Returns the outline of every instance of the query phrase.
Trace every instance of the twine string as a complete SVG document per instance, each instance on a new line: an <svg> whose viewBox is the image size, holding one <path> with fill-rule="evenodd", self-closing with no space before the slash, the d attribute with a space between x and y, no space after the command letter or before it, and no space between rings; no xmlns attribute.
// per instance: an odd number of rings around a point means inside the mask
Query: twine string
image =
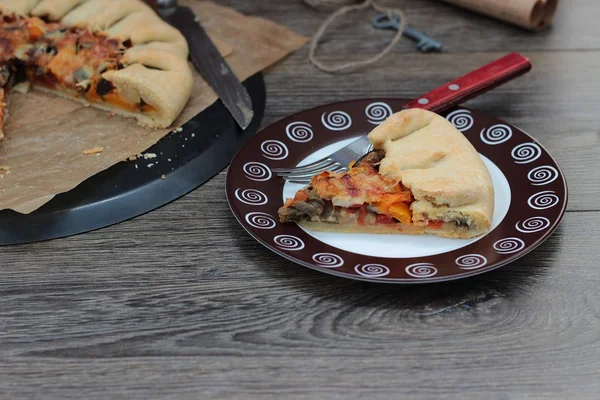
<svg viewBox="0 0 600 400"><path fill-rule="evenodd" d="M390 52L400 39L406 25L406 18L404 14L400 9L383 7L379 5L373 0L365 0L363 3L341 7L327 18L319 28L312 39L309 51L309 59L312 64L323 71L331 73L341 73L350 72L372 64L376 62ZM315 54L319 43L328 28L335 19L350 12L365 9L369 7L380 13L386 13L389 19L393 19L394 15L400 16L400 25L398 31L390 43L379 53L372 57L365 60L344 63L336 65L327 65L317 59ZM315 2L315 0L304 0L307 2ZM325 2L332 1L327 0Z"/></svg>

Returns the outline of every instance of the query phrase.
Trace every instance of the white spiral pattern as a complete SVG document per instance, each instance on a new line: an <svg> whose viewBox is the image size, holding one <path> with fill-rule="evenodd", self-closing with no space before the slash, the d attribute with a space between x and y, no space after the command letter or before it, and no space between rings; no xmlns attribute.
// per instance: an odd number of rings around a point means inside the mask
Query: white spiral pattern
<svg viewBox="0 0 600 400"><path fill-rule="evenodd" d="M462 132L466 131L472 127L474 122L473 118L470 114L470 111L466 110L455 110L447 115L446 119L453 124L455 128Z"/></svg>
<svg viewBox="0 0 600 400"><path fill-rule="evenodd" d="M490 127L486 129L482 129L480 136L481 140L485 143L489 145L495 145L503 143L509 140L512 136L512 129L508 126L504 124L498 124Z"/></svg>
<svg viewBox="0 0 600 400"><path fill-rule="evenodd" d="M255 189L249 189L243 190L239 187L235 192L236 198L243 203L250 205L265 205L268 201L268 197L262 192Z"/></svg>
<svg viewBox="0 0 600 400"><path fill-rule="evenodd" d="M536 217L531 217L523 221L519 221L516 225L517 230L523 233L533 233L541 231L549 227L550 226L550 222L548 218L539 216L534 216Z"/></svg>
<svg viewBox="0 0 600 400"><path fill-rule="evenodd" d="M528 205L532 208L538 210L542 210L550 208L558 204L560 200L558 196L556 195L554 191L542 191L531 196L528 200Z"/></svg>
<svg viewBox="0 0 600 400"><path fill-rule="evenodd" d="M508 237L510 238L505 238L498 241L494 243L493 247L496 252L500 254L508 254L515 253L524 249L525 245L524 241L519 238L513 237Z"/></svg>
<svg viewBox="0 0 600 400"><path fill-rule="evenodd" d="M304 249L305 245L303 241L295 236L287 235L278 235L273 239L277 247L284 250L292 251L296 251Z"/></svg>
<svg viewBox="0 0 600 400"><path fill-rule="evenodd" d="M243 165L243 170L247 178L256 181L267 181L272 177L272 173L270 169L264 164L257 162L250 162Z"/></svg>
<svg viewBox="0 0 600 400"><path fill-rule="evenodd" d="M523 143L514 147L511 153L513 158L517 164L525 164L530 163L536 160L541 156L542 152L540 146L535 143L531 142L532 143Z"/></svg>
<svg viewBox="0 0 600 400"><path fill-rule="evenodd" d="M369 123L377 125L381 124L386 119L391 116L393 112L390 106L383 102L375 102L370 104L366 107L365 112Z"/></svg>
<svg viewBox="0 0 600 400"><path fill-rule="evenodd" d="M368 264L360 265L362 264L357 264L354 269L356 273L362 276L373 278L386 276L390 273L390 269L386 266L381 264Z"/></svg>
<svg viewBox="0 0 600 400"><path fill-rule="evenodd" d="M431 277L437 274L438 270L430 263L417 263L409 265L405 269L406 273L411 276L417 278L424 278Z"/></svg>
<svg viewBox="0 0 600 400"><path fill-rule="evenodd" d="M286 133L290 140L301 143L309 142L314 137L311 125L305 122L297 121L298 122L293 122L287 125L286 129Z"/></svg>
<svg viewBox="0 0 600 400"><path fill-rule="evenodd" d="M283 142L275 140L267 140L262 143L261 148L264 157L273 160L283 160L288 156L289 152L286 145Z"/></svg>
<svg viewBox="0 0 600 400"><path fill-rule="evenodd" d="M336 268L341 266L344 264L344 260L338 255L331 253L317 253L312 256L313 261L319 266L327 268Z"/></svg>
<svg viewBox="0 0 600 400"><path fill-rule="evenodd" d="M529 172L527 177L532 184L536 186L546 185L554 181L558 178L559 174L556 168L547 165L545 166L540 166L533 169Z"/></svg>
<svg viewBox="0 0 600 400"><path fill-rule="evenodd" d="M274 218L270 215L262 212L251 212L245 216L245 221L251 226L258 229L272 229L276 226L276 222Z"/></svg>
<svg viewBox="0 0 600 400"><path fill-rule="evenodd" d="M483 255L475 254L467 254L457 258L455 261L459 268L466 270L470 270L480 268L487 264L487 259Z"/></svg>
<svg viewBox="0 0 600 400"><path fill-rule="evenodd" d="M346 112L340 111L334 111L330 113L325 112L322 114L321 121L322 123L327 129L335 131L339 131L347 129L351 126L352 122L351 117Z"/></svg>

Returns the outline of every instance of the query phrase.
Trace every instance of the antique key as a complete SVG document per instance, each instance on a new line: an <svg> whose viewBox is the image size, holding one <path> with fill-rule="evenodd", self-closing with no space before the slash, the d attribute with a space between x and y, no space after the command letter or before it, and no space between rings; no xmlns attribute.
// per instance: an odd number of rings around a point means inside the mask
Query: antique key
<svg viewBox="0 0 600 400"><path fill-rule="evenodd" d="M431 52L441 51L443 45L439 42L419 31L406 27L403 32L403 36L405 36L416 42L419 50L426 53ZM398 15L394 15L391 20L386 13L381 13L374 18L372 22L373 27L380 29L391 29L398 30L400 25L400 20Z"/></svg>

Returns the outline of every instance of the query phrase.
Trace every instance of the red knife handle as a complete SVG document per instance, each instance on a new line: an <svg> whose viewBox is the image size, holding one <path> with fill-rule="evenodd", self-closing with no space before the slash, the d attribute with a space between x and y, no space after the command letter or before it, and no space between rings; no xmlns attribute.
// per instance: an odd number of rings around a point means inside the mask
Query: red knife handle
<svg viewBox="0 0 600 400"><path fill-rule="evenodd" d="M490 63L463 76L441 86L420 97L405 104L403 108L419 108L437 112L441 112L477 96L513 79L524 74L530 70L532 66L530 60L518 53L511 53Z"/></svg>

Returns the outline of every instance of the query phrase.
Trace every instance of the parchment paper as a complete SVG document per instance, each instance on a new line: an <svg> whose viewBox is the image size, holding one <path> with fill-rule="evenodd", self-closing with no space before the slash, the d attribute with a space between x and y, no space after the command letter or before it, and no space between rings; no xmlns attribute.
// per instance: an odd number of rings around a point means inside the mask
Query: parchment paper
<svg viewBox="0 0 600 400"><path fill-rule="evenodd" d="M6 139L0 144L0 209L12 209L21 213L30 213L49 201L57 194L69 191L88 178L131 156L142 153L173 129L149 130L141 127L133 120L118 116L111 116L106 112L82 106L77 103L33 90L25 95L14 93L11 104L8 124L5 128ZM271 65L303 45L306 39L277 24L261 18L244 16L234 10L211 3L192 0L183 0L181 4L190 6L199 16L203 26L218 45L220 52L227 55L226 60L239 78L243 80ZM192 66L195 76L195 84L192 96L187 106L172 127L178 127L215 102L218 97ZM104 148L102 153L87 155L82 152L98 147Z"/></svg>
<svg viewBox="0 0 600 400"><path fill-rule="evenodd" d="M494 18L517 25L526 29L533 30L540 30L546 28L551 24L558 4L558 0L442 0L442 1L478 12L482 13Z"/></svg>

